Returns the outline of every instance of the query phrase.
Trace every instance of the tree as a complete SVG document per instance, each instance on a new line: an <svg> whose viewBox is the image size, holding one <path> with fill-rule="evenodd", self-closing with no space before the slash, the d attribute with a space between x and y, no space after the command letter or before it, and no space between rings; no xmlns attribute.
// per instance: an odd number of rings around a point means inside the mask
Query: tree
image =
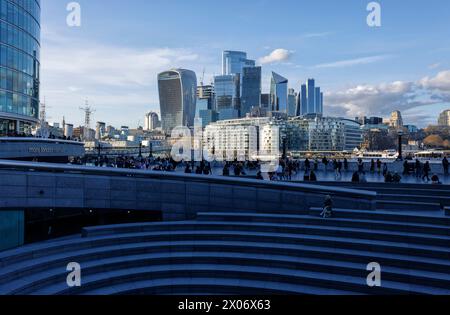
<svg viewBox="0 0 450 315"><path fill-rule="evenodd" d="M444 144L444 141L441 136L437 135L431 135L426 138L425 137L424 144L425 146L435 148L442 148Z"/></svg>

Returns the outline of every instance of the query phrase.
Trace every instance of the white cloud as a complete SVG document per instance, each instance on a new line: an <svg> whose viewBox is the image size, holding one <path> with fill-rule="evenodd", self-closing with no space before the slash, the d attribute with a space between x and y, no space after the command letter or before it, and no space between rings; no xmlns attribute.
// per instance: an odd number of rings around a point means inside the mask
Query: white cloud
<svg viewBox="0 0 450 315"><path fill-rule="evenodd" d="M61 118L63 114L75 124L83 123L83 116L79 109L86 98L97 110L94 119L98 119L114 125L126 124L134 127L139 120L143 120L144 113L149 110L158 110L159 99L157 85L157 74L171 68L182 67L191 69L198 72L206 66L211 71L215 70L208 59L200 56L197 52L183 48L151 48L133 49L112 45L106 45L78 40L68 39L55 33L44 32L41 59L41 98L46 97L50 115L56 120Z"/></svg>
<svg viewBox="0 0 450 315"><path fill-rule="evenodd" d="M270 54L259 59L260 64L268 64L272 63L281 62L289 60L292 54L292 52L288 50L284 49L275 49L275 50L270 53Z"/></svg>
<svg viewBox="0 0 450 315"><path fill-rule="evenodd" d="M377 55L379 56L374 56L359 58L347 60L336 61L336 62L320 64L313 67L314 68L336 68L349 67L359 65L369 64L385 60L391 57L393 57L389 55Z"/></svg>
<svg viewBox="0 0 450 315"><path fill-rule="evenodd" d="M442 92L450 92L450 70L446 70L448 71L443 71L438 73L435 77L427 77L423 78L420 82L421 86L424 88L441 91Z"/></svg>

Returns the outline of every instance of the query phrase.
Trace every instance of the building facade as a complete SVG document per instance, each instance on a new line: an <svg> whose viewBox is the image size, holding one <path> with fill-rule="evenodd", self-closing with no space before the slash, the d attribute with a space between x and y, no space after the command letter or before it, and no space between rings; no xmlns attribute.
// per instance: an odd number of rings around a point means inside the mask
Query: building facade
<svg viewBox="0 0 450 315"><path fill-rule="evenodd" d="M254 67L256 63L254 60L247 59L247 53L238 51L224 51L222 54L222 75L243 74L243 67Z"/></svg>
<svg viewBox="0 0 450 315"><path fill-rule="evenodd" d="M185 127L192 127L194 124L195 112L196 108L197 82L196 74L193 71L184 69L174 69L158 74L158 81L159 93L161 112L161 122L163 131L168 135L176 127L184 126Z"/></svg>
<svg viewBox="0 0 450 315"><path fill-rule="evenodd" d="M274 72L272 72L271 80L270 95L270 107L272 111L275 111L287 113L288 109L288 81L289 80Z"/></svg>
<svg viewBox="0 0 450 315"><path fill-rule="evenodd" d="M395 111L391 113L390 123L390 127L398 129L398 128L402 128L404 124L403 121L402 115L400 111Z"/></svg>
<svg viewBox="0 0 450 315"><path fill-rule="evenodd" d="M450 110L446 110L440 114L438 121L438 125L441 126L450 126Z"/></svg>
<svg viewBox="0 0 450 315"><path fill-rule="evenodd" d="M216 103L215 110L220 113L221 111L230 109L239 110L240 96L239 90L240 82L240 78L239 74L233 74L229 75L216 76L214 79L215 91L215 101Z"/></svg>
<svg viewBox="0 0 450 315"><path fill-rule="evenodd" d="M11 136L21 134L31 134L31 128L37 124L39 120L40 61L40 0L15 1L0 0L0 98L0 136Z"/></svg>
<svg viewBox="0 0 450 315"><path fill-rule="evenodd" d="M243 69L242 80L241 84L242 88L240 112L240 116L244 117L251 112L252 107L261 107L261 83L262 67L244 67Z"/></svg>
<svg viewBox="0 0 450 315"><path fill-rule="evenodd" d="M154 112L149 112L147 113L146 113L144 121L144 130L147 131L153 131L156 129L160 127L160 123L158 114Z"/></svg>

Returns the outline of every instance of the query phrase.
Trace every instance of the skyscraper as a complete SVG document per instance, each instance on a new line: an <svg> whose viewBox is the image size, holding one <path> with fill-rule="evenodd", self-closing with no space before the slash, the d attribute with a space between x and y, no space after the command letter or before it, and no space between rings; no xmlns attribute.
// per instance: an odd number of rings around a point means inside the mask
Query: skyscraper
<svg viewBox="0 0 450 315"><path fill-rule="evenodd" d="M0 136L31 132L31 127L38 123L39 111L40 67L40 2L36 0L20 1L14 1L0 0L0 22L1 26L0 49L0 78Z"/></svg>
<svg viewBox="0 0 450 315"><path fill-rule="evenodd" d="M315 87L315 108L314 113L319 114L321 114L321 91L320 87Z"/></svg>
<svg viewBox="0 0 450 315"><path fill-rule="evenodd" d="M244 67L243 69L242 80L241 84L242 88L240 112L240 116L244 117L251 112L252 107L261 107L261 67Z"/></svg>
<svg viewBox="0 0 450 315"><path fill-rule="evenodd" d="M450 126L450 110L444 110L440 115L438 121L438 125L441 126Z"/></svg>
<svg viewBox="0 0 450 315"><path fill-rule="evenodd" d="M247 53L238 51L224 51L222 57L222 75L243 74L243 67L255 67L255 61L247 59Z"/></svg>
<svg viewBox="0 0 450 315"><path fill-rule="evenodd" d="M324 105L323 107L324 95L322 91L320 94L320 109L319 114L323 115L324 113Z"/></svg>
<svg viewBox="0 0 450 315"><path fill-rule="evenodd" d="M288 81L289 80L274 72L272 72L271 82L270 95L270 106L272 111L277 111L287 113L288 107Z"/></svg>
<svg viewBox="0 0 450 315"><path fill-rule="evenodd" d="M159 74L158 77L159 95L160 99L161 115L162 129L169 134L176 127L183 126L190 127L194 125L194 121L196 106L196 98L197 80L196 75L193 71L184 69L173 69Z"/></svg>
<svg viewBox="0 0 450 315"><path fill-rule="evenodd" d="M311 114L316 112L316 100L315 102L316 97L315 84L315 80L313 79L308 79L307 84L307 92L308 106L307 113L310 114Z"/></svg>
<svg viewBox="0 0 450 315"><path fill-rule="evenodd" d="M292 117L297 115L297 94L296 94L294 89L289 89L288 92L288 116L290 116Z"/></svg>
<svg viewBox="0 0 450 315"><path fill-rule="evenodd" d="M299 94L300 110L300 114L301 116L309 114L308 113L308 106L307 89L307 85L305 84L304 83L301 87L300 96Z"/></svg>
<svg viewBox="0 0 450 315"><path fill-rule="evenodd" d="M215 98L216 104L215 109L219 114L223 111L235 111L239 114L239 104L240 100L239 98L240 74L234 74L230 75L223 75L214 77L215 92L216 96Z"/></svg>
<svg viewBox="0 0 450 315"><path fill-rule="evenodd" d="M159 127L159 117L157 113L153 112L149 112L145 114L144 129L146 131L152 131Z"/></svg>
<svg viewBox="0 0 450 315"><path fill-rule="evenodd" d="M403 126L403 120L402 115L400 111L393 111L391 114L390 122L390 126L393 128L402 128Z"/></svg>

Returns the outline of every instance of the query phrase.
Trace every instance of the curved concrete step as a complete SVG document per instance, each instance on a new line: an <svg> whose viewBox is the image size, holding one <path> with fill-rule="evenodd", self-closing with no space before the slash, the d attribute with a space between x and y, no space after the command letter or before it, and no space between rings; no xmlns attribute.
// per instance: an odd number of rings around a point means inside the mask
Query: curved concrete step
<svg viewBox="0 0 450 315"><path fill-rule="evenodd" d="M450 236L442 235L437 236L419 233L399 232L388 232L383 230L348 227L337 226L331 227L320 225L255 222L237 222L183 221L181 222L171 222L140 225L139 224L123 226L118 225L102 227L88 228L83 229L83 235L90 235L94 236L98 235L121 234L139 232L172 230L176 231L191 230L217 230L266 232L271 233L283 233L294 234L299 233L313 235L332 236L359 239L389 241L425 245L450 247Z"/></svg>
<svg viewBox="0 0 450 315"><path fill-rule="evenodd" d="M268 267L278 269L288 269L298 271L328 273L365 279L368 273L366 269L367 264L335 261L316 258L292 257L284 255L276 255L220 252L194 252L190 253L182 252L144 254L122 257L115 257L97 260L89 261L82 264L82 271L83 279L91 275L125 269L142 267L146 266L163 265L171 266L181 264L215 265L219 268L224 265L237 265L247 267ZM37 293L47 285L57 283L64 289L66 288L66 276L65 263L56 268L47 269L39 273L35 273L27 278L26 286L20 278L7 284L0 288L0 292L5 292L9 294L28 294ZM419 271L387 266L382 267L383 279L396 282L400 282L406 285L418 285L438 287L445 289L450 288L450 275L442 273Z"/></svg>
<svg viewBox="0 0 450 315"><path fill-rule="evenodd" d="M41 257L21 262L0 269L0 287L4 286L18 278L23 278L51 268L59 268L71 262L85 263L93 259L99 260L117 257L123 257L144 254L183 252L212 252L220 248L224 252L275 255L285 255L293 257L320 259L366 264L373 261L380 263L381 265L405 269L412 269L445 273L450 274L450 262L446 260L440 260L427 258L359 251L323 247L261 243L256 243L208 241L182 241L178 242L163 242L117 245L74 251Z"/></svg>
<svg viewBox="0 0 450 315"><path fill-rule="evenodd" d="M214 222L220 221L229 222L242 222L265 223L300 224L305 224L342 227L359 228L389 231L395 231L424 234L450 236L450 228L446 227L429 224L409 223L395 222L393 223L385 221L337 218L333 217L326 220L322 218L318 217L291 215L258 214L252 213L233 213L209 212L205 213L201 212L197 214L197 220L201 221Z"/></svg>
<svg viewBox="0 0 450 315"><path fill-rule="evenodd" d="M189 231L161 231L155 232L137 233L89 238L72 239L54 243L54 246L47 242L43 248L34 245L28 250L26 246L15 251L11 251L7 254L3 253L4 256L1 261L4 267L31 259L48 256L53 254L73 252L73 251L98 247L114 245L122 245L146 242L177 241L231 241L254 242L305 245L357 250L422 257L427 257L441 259L449 259L450 249L442 247L425 245L417 245L405 243L370 240L352 239L337 237L331 237L318 235L277 233L269 233L238 231L222 231L212 230L208 231L194 230Z"/></svg>
<svg viewBox="0 0 450 315"><path fill-rule="evenodd" d="M428 212L424 213L415 211L407 212L398 212L378 210L373 212L347 209L334 209L334 218L358 219L369 220L393 222L428 224L450 228L450 218L445 216L443 212L440 210L433 212ZM312 208L308 211L310 215L317 216L323 211L319 208Z"/></svg>
<svg viewBox="0 0 450 315"><path fill-rule="evenodd" d="M381 210L402 211L418 210L423 211L436 211L441 209L441 205L438 203L422 201L412 201L392 200L388 200L376 199L376 208Z"/></svg>
<svg viewBox="0 0 450 315"><path fill-rule="evenodd" d="M162 278L193 277L208 277L215 278L215 282L220 284L221 279L240 279L251 280L266 279L277 282L300 285L305 285L349 291L367 294L449 294L450 290L432 287L389 281L382 281L382 287L376 288L368 288L365 278L321 272L278 268L246 266L238 265L183 264L177 265L145 266L98 273L83 277L82 287L76 288L64 288L64 284L59 284L45 288L34 293L40 295L81 294L85 292L126 283L132 284L135 280L145 280Z"/></svg>

